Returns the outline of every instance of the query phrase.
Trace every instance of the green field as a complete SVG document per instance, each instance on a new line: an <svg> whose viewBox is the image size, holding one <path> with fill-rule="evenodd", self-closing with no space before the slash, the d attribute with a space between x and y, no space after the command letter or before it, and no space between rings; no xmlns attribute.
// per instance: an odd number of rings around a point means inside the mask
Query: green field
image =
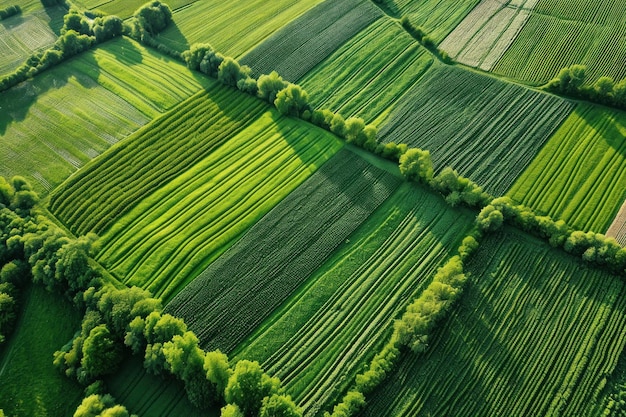
<svg viewBox="0 0 626 417"><path fill-rule="evenodd" d="M493 72L537 84L542 84L555 77L560 69L575 64L586 64L590 83L602 76L610 76L619 81L626 77L626 68L623 64L626 59L626 10L621 3L610 0L540 0L531 14L530 18L511 46L494 68Z"/></svg>
<svg viewBox="0 0 626 417"><path fill-rule="evenodd" d="M0 77L10 73L25 62L27 58L35 52L44 50L51 46L56 40L63 23L63 16L66 11L61 7L50 7L43 9L33 7L33 11L28 11L27 6L21 6L22 13L4 20L0 21L0 65ZM0 4L0 8L7 7ZM6 5L18 4L17 2Z"/></svg>
<svg viewBox="0 0 626 417"><path fill-rule="evenodd" d="M556 132L508 192L509 196L541 213L549 215L556 219L562 219L577 229L605 232L613 220L626 197L626 142L623 138L626 134L626 113L586 104L580 104Z"/></svg>
<svg viewBox="0 0 626 417"><path fill-rule="evenodd" d="M111 273L129 286L136 285L147 289L157 296L167 301L180 290L209 264L238 239L241 234L288 194L330 157L342 146L337 139L320 129L309 129L301 123L278 115L276 111L268 111L242 131L228 138L222 146L141 201L102 235L102 248L97 258Z"/></svg>
<svg viewBox="0 0 626 417"><path fill-rule="evenodd" d="M391 374L381 388L371 398L364 416L393 416L440 415L469 416L487 415L518 416L576 416L601 414L602 388L614 369L626 342L626 301L623 281L617 277L585 266L580 261L516 231L506 231L483 242L466 269L471 275L460 302L451 316L446 319L424 355L405 354L397 371Z"/></svg>
<svg viewBox="0 0 626 417"><path fill-rule="evenodd" d="M254 76L269 74L273 71L277 71L286 81L295 82L317 65L325 58L364 28L382 16L382 12L369 0L345 0L340 2L332 1L325 1L314 7L273 34L242 58L239 62L250 66Z"/></svg>
<svg viewBox="0 0 626 417"><path fill-rule="evenodd" d="M83 388L58 371L52 364L52 354L71 339L76 329L80 327L81 315L70 302L44 290L42 286L33 285L23 291L21 299L22 306L15 331L5 344L0 349L0 409L4 410L6 416L61 417L72 415L83 395Z"/></svg>
<svg viewBox="0 0 626 417"><path fill-rule="evenodd" d="M83 54L0 94L0 128L4 149L0 157L0 175L6 176L21 175L27 178L40 193L45 194L90 160L149 121L154 116L201 89L209 81L194 74L182 65L127 39L119 39L105 44L98 49Z"/></svg>
<svg viewBox="0 0 626 417"><path fill-rule="evenodd" d="M458 245L460 239L472 222L472 215L451 208L440 198L416 186L404 184L348 238L330 259L322 265L302 289L285 306L278 310L239 348L237 358L251 358L260 361L267 370L280 377L287 390L309 415L329 407L348 387L355 375L387 339L393 321L411 300L428 284L436 269Z"/></svg>
<svg viewBox="0 0 626 417"><path fill-rule="evenodd" d="M348 150L343 150L338 153L250 229L243 237L166 305L165 312L184 319L188 326L198 337L202 347L209 350L217 348L229 353L295 291L304 283L307 279L359 225L366 220L400 183L397 177L368 163Z"/></svg>
<svg viewBox="0 0 626 417"><path fill-rule="evenodd" d="M72 230L82 234L90 230L102 233L127 211L146 197L203 159L259 117L267 108L263 102L216 83L206 91L198 93L169 112L158 118L71 177L52 194L50 208L52 212Z"/></svg>
<svg viewBox="0 0 626 417"><path fill-rule="evenodd" d="M481 0L422 0L418 1L408 0L395 0L392 2L387 2L387 7L390 7L390 13L396 17L403 15L408 15L410 20L415 26L419 26L423 28L427 34L433 38L435 42L439 43L450 33Z"/></svg>
<svg viewBox="0 0 626 417"><path fill-rule="evenodd" d="M145 0L75 0L75 3L86 9L94 9L109 14L118 16L124 19L132 16L135 11L148 2ZM194 0L169 0L165 2L172 10L174 10L194 2Z"/></svg>
<svg viewBox="0 0 626 417"><path fill-rule="evenodd" d="M271 34L315 5L322 0L282 0L270 2L262 0L251 0L243 2L227 2L215 0L199 0L174 12L174 24L157 37L159 41L176 50L182 51L188 49L192 43L209 43L220 52L229 56L239 57L262 41Z"/></svg>
<svg viewBox="0 0 626 417"><path fill-rule="evenodd" d="M433 66L417 85L408 92L393 110L379 132L379 136L383 142L405 143L412 147L429 150L436 172L449 165L461 174L473 180L493 195L503 195L531 162L540 149L571 111L572 104L556 97L526 89L520 86L456 67L437 65Z"/></svg>
<svg viewBox="0 0 626 417"><path fill-rule="evenodd" d="M381 119L391 105L409 89L422 75L433 62L432 56L413 39L397 22L385 17L378 20L360 32L316 67L299 81L311 97L313 107L327 109L340 113L345 117L357 115L369 122Z"/></svg>

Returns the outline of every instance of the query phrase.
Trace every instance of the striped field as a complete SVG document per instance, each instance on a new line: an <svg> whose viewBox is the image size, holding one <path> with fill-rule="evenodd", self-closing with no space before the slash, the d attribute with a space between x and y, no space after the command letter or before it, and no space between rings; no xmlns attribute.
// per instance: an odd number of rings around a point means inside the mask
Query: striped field
<svg viewBox="0 0 626 417"><path fill-rule="evenodd" d="M419 415L490 416L576 416L601 414L602 388L613 371L626 342L626 302L624 282L617 277L587 267L580 261L516 231L507 231L484 241L466 269L471 277L453 314L442 323L426 354L418 355L407 352L396 370L370 399L364 416L414 416Z"/></svg>
<svg viewBox="0 0 626 417"><path fill-rule="evenodd" d="M342 146L338 140L323 130L309 127L298 121L280 116L274 111L268 111L240 132L227 138L224 144L151 194L147 196L125 215L119 218L101 237L101 249L97 258L112 274L129 286L138 286L150 290L152 294L167 301L205 268L240 237L242 233L294 189Z"/></svg>
<svg viewBox="0 0 626 417"><path fill-rule="evenodd" d="M411 89L394 109L380 131L380 137L383 142L405 143L411 146L429 150L436 172L450 165L462 175L470 178L493 195L503 195L531 162L542 146L571 111L572 105L568 102L553 96L537 92L487 76L458 68L438 64L432 67L417 85Z"/></svg>
<svg viewBox="0 0 626 417"><path fill-rule="evenodd" d="M392 323L415 296L428 284L436 269L449 255L472 222L472 215L450 208L442 199L416 186L404 184L370 217L312 277L304 288L282 308L276 311L270 319L240 347L236 358L251 358L260 361L271 373L280 377L287 391L305 409L305 415L312 416L329 407L351 385L355 375L388 338Z"/></svg>
<svg viewBox="0 0 626 417"><path fill-rule="evenodd" d="M363 118L368 122L374 122L382 117L390 106L404 94L422 75L433 62L432 56L423 48L396 22L388 18L381 18L363 30L302 78L299 82L310 95L312 105L317 108L329 109L346 117L355 115Z"/></svg>
<svg viewBox="0 0 626 417"><path fill-rule="evenodd" d="M217 348L229 353L253 332L259 324L294 293L325 260L387 198L400 183L398 178L369 164L348 150L344 150L338 153L257 223L235 244L166 305L165 312L184 319L188 326L198 337L203 348L210 350Z"/></svg>
<svg viewBox="0 0 626 417"><path fill-rule="evenodd" d="M182 65L127 39L119 39L107 43L47 71L28 81L0 94L0 133L4 150L0 155L0 176L24 175L40 193L45 194L90 160L149 121L153 117L207 85L209 81L192 73Z"/></svg>
<svg viewBox="0 0 626 417"><path fill-rule="evenodd" d="M607 237L608 236L614 237L622 246L626 247L626 199L622 206L609 227L606 233Z"/></svg>
<svg viewBox="0 0 626 417"><path fill-rule="evenodd" d="M515 200L533 208L536 212L549 215L556 219L562 219L575 228L605 233L626 197L626 113L581 103L550 139L507 194Z"/></svg>
<svg viewBox="0 0 626 417"><path fill-rule="evenodd" d="M626 9L623 3L610 0L540 0L531 14L530 18L511 46L494 68L494 72L536 84L542 84L555 77L560 69L575 64L586 64L590 83L602 76L612 76L616 81L626 77Z"/></svg>

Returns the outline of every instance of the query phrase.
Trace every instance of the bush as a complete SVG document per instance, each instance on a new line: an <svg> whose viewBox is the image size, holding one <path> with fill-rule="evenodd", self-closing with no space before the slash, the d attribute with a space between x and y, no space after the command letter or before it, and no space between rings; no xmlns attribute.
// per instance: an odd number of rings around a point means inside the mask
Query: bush
<svg viewBox="0 0 626 417"><path fill-rule="evenodd" d="M433 167L429 151L425 151L420 149L412 148L402 154L399 159L399 166L401 174L410 180L427 183L431 181L433 177Z"/></svg>
<svg viewBox="0 0 626 417"><path fill-rule="evenodd" d="M272 71L269 75L263 75L259 76L258 81L258 93L259 97L268 102L273 104L276 99L276 97L280 91L286 88L288 84L276 71Z"/></svg>
<svg viewBox="0 0 626 417"><path fill-rule="evenodd" d="M289 84L286 88L280 91L277 95L274 103L278 111L282 114L296 117L300 117L304 112L310 109L308 102L308 94L300 86L293 84Z"/></svg>
<svg viewBox="0 0 626 417"><path fill-rule="evenodd" d="M197 43L191 45L190 49L183 52L182 56L188 68L195 70L200 70L200 64L207 54L214 53L213 47L209 44L201 44Z"/></svg>
<svg viewBox="0 0 626 417"><path fill-rule="evenodd" d="M7 7L4 9L0 9L0 20L3 20L21 13L21 8L17 5L14 5Z"/></svg>
<svg viewBox="0 0 626 417"><path fill-rule="evenodd" d="M145 32L150 35L156 35L167 27L172 22L172 12L168 5L159 1L152 1L143 5L135 12L133 16L139 27L141 33Z"/></svg>

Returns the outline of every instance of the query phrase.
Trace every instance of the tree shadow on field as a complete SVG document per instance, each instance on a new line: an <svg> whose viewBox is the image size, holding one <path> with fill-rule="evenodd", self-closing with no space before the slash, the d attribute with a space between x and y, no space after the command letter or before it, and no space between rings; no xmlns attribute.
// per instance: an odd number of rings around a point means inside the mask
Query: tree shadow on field
<svg viewBox="0 0 626 417"><path fill-rule="evenodd" d="M64 17L67 11L64 7L60 6L54 6L50 7L44 7L44 12L47 18L42 15L41 17L48 21L48 25L53 32L58 36L59 36L64 23Z"/></svg>
<svg viewBox="0 0 626 417"><path fill-rule="evenodd" d="M176 11L173 16L173 20L164 31L157 35L155 39L159 42L175 50L180 51L188 50L190 46L189 42L186 37L181 31L176 21L177 20Z"/></svg>
<svg viewBox="0 0 626 417"><path fill-rule="evenodd" d="M609 123L604 124L604 129L600 131L601 124L595 116L598 112L594 111L590 112L586 111L582 111L580 107L574 110L588 125L592 127L601 138L603 140L612 148L624 157L626 157L626 112L614 109L611 108L609 119ZM603 110L603 107L598 107L598 110Z"/></svg>
<svg viewBox="0 0 626 417"><path fill-rule="evenodd" d="M103 49L114 56L116 60L123 63L128 67L144 63L143 62L143 57L142 50L137 45L136 41L130 39L125 36L121 36L107 41L96 46ZM149 54L160 58L161 56L156 54L152 48L145 47L145 51ZM112 47L114 45L117 47Z"/></svg>
<svg viewBox="0 0 626 417"><path fill-rule="evenodd" d="M92 49L63 62L5 91L0 94L0 135L4 135L11 124L23 122L29 113L30 109L48 92L61 89L68 84L69 80L73 78L83 87L88 89L96 87L99 73L99 68ZM76 97L69 95L60 96L58 102L53 104L55 109L60 110L64 108L71 109L75 107L73 101ZM83 70L76 70L72 68L72 62L80 59Z"/></svg>

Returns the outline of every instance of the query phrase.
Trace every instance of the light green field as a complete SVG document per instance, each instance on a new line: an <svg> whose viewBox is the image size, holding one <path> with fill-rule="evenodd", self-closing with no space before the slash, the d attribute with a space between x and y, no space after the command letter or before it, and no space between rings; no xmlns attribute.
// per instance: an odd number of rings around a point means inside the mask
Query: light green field
<svg viewBox="0 0 626 417"><path fill-rule="evenodd" d="M429 36L433 38L435 42L440 43L465 17L481 0L422 0L418 1L410 0L395 0L392 2L386 2L397 5L391 9L397 16L408 15L411 22L416 26L421 26Z"/></svg>
<svg viewBox="0 0 626 417"><path fill-rule="evenodd" d="M66 11L63 7L38 8L34 7L28 9L21 5L22 13L4 20L0 21L0 77L12 72L25 62L27 58L35 52L44 50L51 46L56 40L63 23L63 17ZM1 4L0 8L4 8Z"/></svg>
<svg viewBox="0 0 626 417"><path fill-rule="evenodd" d="M112 15L118 16L124 19L132 16L134 12L148 1L144 0L78 0L75 2L82 7L88 9L93 9ZM164 2L173 10L194 2L194 0L168 0Z"/></svg>
<svg viewBox="0 0 626 417"><path fill-rule="evenodd" d="M513 199L535 209L536 212L549 215L556 219L562 219L575 228L600 232L606 231L626 198L626 117L626 113L581 103L565 121L514 184L508 194Z"/></svg>
<svg viewBox="0 0 626 417"><path fill-rule="evenodd" d="M433 62L432 56L404 31L400 25L391 19L383 17L364 29L305 76L299 82L309 94L313 107L328 109L340 113L345 117L356 115L362 117L368 122L380 121L390 106L412 85L417 81Z"/></svg>
<svg viewBox="0 0 626 417"><path fill-rule="evenodd" d="M0 155L0 175L6 176L21 175L29 179L38 192L44 195L90 160L149 121L153 117L204 87L209 81L194 74L182 65L127 39L119 39L107 43L47 71L30 80L0 94L0 133L4 150Z"/></svg>
<svg viewBox="0 0 626 417"><path fill-rule="evenodd" d="M558 416L601 416L605 382L613 372L626 342L626 300L623 280L596 269L590 269L579 260L517 231L508 231L486 238L465 269L471 276L452 315L442 322L426 353L418 356L407 351L396 372L391 373L378 391L370 397L364 416Z"/></svg>
<svg viewBox="0 0 626 417"><path fill-rule="evenodd" d="M19 5L23 13L38 11L44 9L44 7L40 0L0 0L0 9L4 9L10 6Z"/></svg>
<svg viewBox="0 0 626 417"><path fill-rule="evenodd" d="M233 243L247 229L302 182L342 146L336 138L324 131L278 115L276 111L268 111L205 158L143 200L102 235L102 248L97 258L113 274L128 285L136 285L150 290L154 295L167 301L174 295Z"/></svg>
<svg viewBox="0 0 626 417"><path fill-rule="evenodd" d="M354 376L387 340L393 320L403 311L405 307L430 281L435 271L458 245L459 241L472 223L472 214L450 208L441 198L418 187L405 183L347 239L331 258L312 276L301 290L279 309L239 348L235 360L247 358L258 360L272 373L280 377L288 392L304 409L307 415L313 415L329 407L352 383Z"/></svg>
<svg viewBox="0 0 626 417"><path fill-rule="evenodd" d="M40 286L34 285L24 290L21 300L22 305L15 331L0 350L0 407L4 411L6 416L59 417L71 416L82 399L84 389L75 382L69 379L53 366L52 360L54 352L59 349L73 337L75 331L80 328L81 316L77 309L69 302L58 295L47 292Z"/></svg>
<svg viewBox="0 0 626 417"><path fill-rule="evenodd" d="M220 52L228 56L239 57L271 34L315 5L322 0L281 0L269 2L262 0L252 0L236 2L227 2L215 0L199 0L173 13L174 23L156 38L161 42L176 50L182 51L188 49L191 44L199 42L204 43L209 43Z"/></svg>
<svg viewBox="0 0 626 417"><path fill-rule="evenodd" d="M604 74L618 80L626 78L626 9L622 3L609 0L540 0L534 9L530 18L511 46L494 68L493 72L537 84L543 84L557 75L560 69L575 64L586 64L590 83Z"/></svg>

